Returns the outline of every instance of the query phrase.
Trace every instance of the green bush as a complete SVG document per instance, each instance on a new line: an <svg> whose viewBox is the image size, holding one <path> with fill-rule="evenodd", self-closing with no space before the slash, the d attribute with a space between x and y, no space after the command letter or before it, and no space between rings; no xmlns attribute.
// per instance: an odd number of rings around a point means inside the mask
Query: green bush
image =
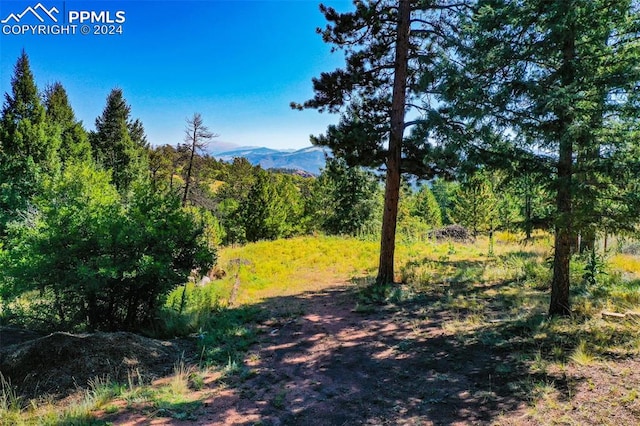
<svg viewBox="0 0 640 426"><path fill-rule="evenodd" d="M39 297L46 299L48 312L37 312L48 318L55 328L66 329L137 330L153 321L169 292L186 281L192 270L209 268L215 260L215 252L205 239L202 224L181 207L178 198L153 192L149 186L140 186L128 197L121 196L110 182L108 173L97 170L90 164L70 165L61 175L47 182L45 192L35 200L34 208L21 223L11 226L9 244L4 261L4 297L17 297L31 290L39 290Z"/></svg>

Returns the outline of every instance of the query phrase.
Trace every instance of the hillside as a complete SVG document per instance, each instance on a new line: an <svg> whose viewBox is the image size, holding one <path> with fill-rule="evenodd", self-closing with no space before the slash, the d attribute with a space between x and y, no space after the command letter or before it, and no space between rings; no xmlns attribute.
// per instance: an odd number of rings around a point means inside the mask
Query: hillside
<svg viewBox="0 0 640 426"><path fill-rule="evenodd" d="M315 175L319 174L325 163L325 153L330 152L325 148L313 146L297 150L279 150L262 147L244 147L229 151L217 152L211 153L215 158L229 162L238 157L245 157L252 165L259 165L264 169L286 169L301 170Z"/></svg>
<svg viewBox="0 0 640 426"><path fill-rule="evenodd" d="M526 248L516 242L516 235L498 234L494 256L486 256L490 243L483 237L470 244L422 241L398 246L399 284L385 296L366 291L375 269L377 243L336 237L302 237L223 248L219 264L228 274L204 286L188 286L186 317L195 326L198 349L187 349L179 359L172 348L189 340L155 341L120 332L111 337L127 341L127 351L105 350L106 346L68 346L78 340L104 342L106 333L75 335L60 333L7 347L3 359L10 360L45 343L58 364L38 363L29 378L52 378L61 372L77 371L89 360L96 378L86 383L86 376L77 376L79 402L64 399L28 409L20 405L20 396L4 384L5 409L0 403L0 424L234 425L241 424L322 425L358 424L539 425L562 419L562 424L638 424L640 410L637 319L638 256L629 254L612 255L607 262L607 285L596 295L578 278L583 272L584 262L573 271L575 316L568 318L547 317L549 270L543 262L552 241L542 233ZM16 362L5 362L4 373L14 380L23 376L12 371ZM183 295L180 288L168 300L169 307ZM117 384L114 365L128 378ZM108 364L96 362L95 352L110 358ZM59 358L66 348L77 348L75 355Z"/></svg>

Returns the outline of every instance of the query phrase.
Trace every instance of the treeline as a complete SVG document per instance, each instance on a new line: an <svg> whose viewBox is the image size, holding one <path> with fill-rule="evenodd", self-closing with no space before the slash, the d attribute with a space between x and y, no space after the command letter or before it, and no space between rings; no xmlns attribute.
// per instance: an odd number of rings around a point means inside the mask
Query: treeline
<svg viewBox="0 0 640 426"><path fill-rule="evenodd" d="M370 231L376 216L376 195L379 191L378 179L373 173L357 168L350 168L341 160L329 158L323 171L319 177L305 177L298 174L264 170L258 166L253 166L244 158L235 158L230 164L205 155L196 155L192 158L187 149L180 145L176 147L165 145L151 150L151 179L154 187L171 192L186 200L186 204L196 207L207 215L214 241L219 244L239 244L261 240L282 238L319 232L340 235L362 235ZM187 172L191 168L189 184L187 186Z"/></svg>
<svg viewBox="0 0 640 426"><path fill-rule="evenodd" d="M40 91L37 87L25 52L16 61L10 93L6 93L0 120L0 322L29 322L30 326L67 330L136 330L154 328L168 294L195 273L205 274L216 261L216 247L221 244L235 244L321 232L332 234L367 235L379 227L379 180L372 172L346 166L344 160L328 159L324 172L317 178L267 171L251 165L246 159L238 158L231 163L220 162L205 153L206 142L216 136L207 129L198 113L187 120L184 144L150 147L141 120L134 119L121 89L114 89L108 94L102 114L95 119L95 129L88 132L75 115L63 85L59 81Z"/></svg>
<svg viewBox="0 0 640 426"><path fill-rule="evenodd" d="M120 89L110 91L102 115L96 118L94 131L87 132L76 118L62 84L56 83L40 92L36 86L27 55L23 52L16 63L10 93L6 93L0 120L0 313L0 320L14 322L27 321L44 328L69 330L76 329L131 330L151 326L169 292L187 280L192 271L206 271L215 263L216 247L209 241L207 224L198 211L182 208L179 198L168 191L159 190L149 178L149 148L142 123L134 119Z"/></svg>
<svg viewBox="0 0 640 426"><path fill-rule="evenodd" d="M261 240L282 238L319 232L332 235L347 235L374 239L378 238L381 225L383 191L379 175L370 170L355 166L348 166L344 159L329 157L319 177L305 177L281 171L266 171L242 158L237 158L231 163L223 162L205 154L192 156L189 147L165 145L151 150L151 179L155 187L171 191L208 214L212 238L219 244L239 244ZM399 238L406 240L427 240L431 230L445 225L460 224L468 228L472 235L490 235L496 230L521 231L530 239L533 229L551 229L553 199L551 193L539 182L510 176L505 173L482 170L454 180L437 179L419 182L405 182L402 187L398 220ZM190 183L186 184L188 174Z"/></svg>

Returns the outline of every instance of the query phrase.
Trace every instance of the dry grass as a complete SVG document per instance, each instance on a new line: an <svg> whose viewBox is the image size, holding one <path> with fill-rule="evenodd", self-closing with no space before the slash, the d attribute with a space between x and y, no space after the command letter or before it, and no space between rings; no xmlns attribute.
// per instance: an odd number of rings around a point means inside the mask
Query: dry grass
<svg viewBox="0 0 640 426"><path fill-rule="evenodd" d="M609 263L612 268L619 271L624 273L629 274L630 278L640 279L640 257L635 255L627 254L616 254L609 259Z"/></svg>
<svg viewBox="0 0 640 426"><path fill-rule="evenodd" d="M640 258L632 255L617 255L612 257L601 288L587 288L580 284L583 266L576 261L572 270L574 314L572 318L546 319L550 271L545 261L551 252L551 242L549 236L537 235L534 243L523 245L519 235L501 233L496 236L494 255L488 256L489 241L481 237L473 244L424 241L398 245L396 258L398 277L404 284L401 288L407 295L396 300L429 300L428 304L418 305L429 314L446 313L448 318L442 322L442 332L457 337L462 344L477 341L488 347L514 348L513 359L535 379L514 380L514 390L530 404L522 424L529 420L535 422L552 416L561 423L581 423L570 416L562 420L569 409L567 403L558 399L557 376L567 374L567 369L587 369L612 368L612 360L640 355L639 318L633 316L623 321L613 321L601 318L602 309L617 312L640 312L640 292L633 280L640 276ZM239 359L253 341L251 308L261 302L269 299L323 289L338 282L371 283L375 275L378 256L378 243L350 238L308 236L220 249L220 265L228 275L201 288L189 287L191 296L184 315L192 315L192 327L202 327L207 347L203 354L213 360L222 360L228 370L241 370ZM106 380L98 380L82 399L62 409L46 402L35 404L20 400L4 382L0 399L0 424L57 424L88 419L98 410L108 411L121 405L113 401L140 401L177 418L188 418L199 403L192 395L200 373L178 363L174 375L165 382L152 386L139 384L117 388ZM638 391L634 388L620 393L621 404L638 405ZM235 284L239 283L235 309L223 309ZM505 364L499 374L516 376L522 371ZM592 418L608 418L604 408L598 407ZM227 341L235 345L231 349L219 350ZM215 307L216 324L210 322ZM498 419L498 423L513 424L505 419Z"/></svg>

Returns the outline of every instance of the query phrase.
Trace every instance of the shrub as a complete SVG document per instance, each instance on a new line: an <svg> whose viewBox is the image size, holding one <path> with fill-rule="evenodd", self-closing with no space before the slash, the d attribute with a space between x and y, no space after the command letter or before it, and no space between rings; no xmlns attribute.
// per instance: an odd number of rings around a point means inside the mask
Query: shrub
<svg viewBox="0 0 640 426"><path fill-rule="evenodd" d="M75 165L67 167L62 175L50 181L44 194L36 200L34 210L23 222L12 227L9 252L5 263L6 283L11 283L10 294L16 296L33 289L40 290L40 295L49 299L49 316L57 328L69 329L82 328L109 330L135 330L152 321L167 295L173 288L185 282L193 269L211 267L216 254L203 237L203 226L190 214L180 208L179 200L173 196L156 193L146 186L139 186L129 198L122 197L109 182L109 175L88 165Z"/></svg>

